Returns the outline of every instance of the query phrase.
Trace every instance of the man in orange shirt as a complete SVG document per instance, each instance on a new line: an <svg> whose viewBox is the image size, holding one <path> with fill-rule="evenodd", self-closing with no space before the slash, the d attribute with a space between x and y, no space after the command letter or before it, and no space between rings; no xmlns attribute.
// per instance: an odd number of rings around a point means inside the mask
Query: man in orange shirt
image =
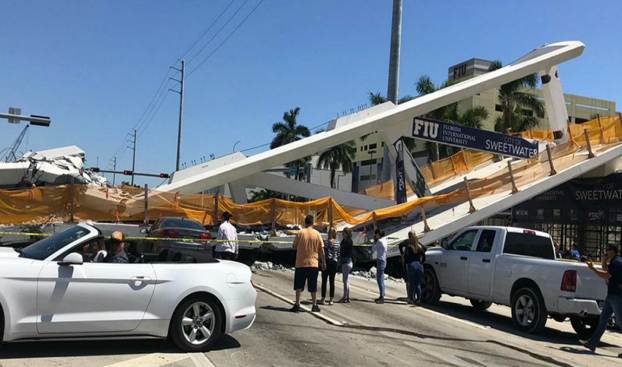
<svg viewBox="0 0 622 367"><path fill-rule="evenodd" d="M317 280L319 271L318 266L318 258L321 259L322 270L325 270L326 266L325 256L323 246L323 240L319 232L313 229L313 225L314 219L313 215L307 215L305 219L305 228L298 233L294 239L293 248L297 251L296 256L294 288L296 292L296 302L294 306L291 310L293 312L300 312L301 295L306 281L308 285L307 288L312 297L312 312L320 312L317 302Z"/></svg>

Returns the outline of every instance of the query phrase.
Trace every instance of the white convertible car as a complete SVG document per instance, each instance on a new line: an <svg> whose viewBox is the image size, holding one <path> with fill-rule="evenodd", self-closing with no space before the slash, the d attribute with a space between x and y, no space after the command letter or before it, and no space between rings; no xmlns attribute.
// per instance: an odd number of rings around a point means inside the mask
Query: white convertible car
<svg viewBox="0 0 622 367"><path fill-rule="evenodd" d="M182 350L195 352L208 350L221 334L249 328L255 320L256 291L251 283L251 270L243 264L229 261L217 261L204 253L172 249L155 254L141 254L134 263L89 263L90 246L104 237L97 228L87 224L80 224L22 249L0 248L0 333L5 343L16 340L103 337L144 337L169 338Z"/></svg>

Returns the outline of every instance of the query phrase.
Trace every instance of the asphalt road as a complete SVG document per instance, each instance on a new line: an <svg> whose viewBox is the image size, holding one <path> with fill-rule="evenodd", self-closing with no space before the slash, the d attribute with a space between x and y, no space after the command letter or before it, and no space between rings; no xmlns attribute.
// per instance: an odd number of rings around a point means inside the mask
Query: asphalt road
<svg viewBox="0 0 622 367"><path fill-rule="evenodd" d="M306 312L295 314L288 311L291 306L293 273L260 271L254 275L255 283L267 290L258 292L258 317L252 328L221 338L210 353L188 355L161 341L151 340L35 342L8 344L0 346L0 366L86 366L90 367L107 366L150 367L171 366L187 367L234 366L466 366L615 366L622 362L616 355L622 351L622 334L607 332L602 347L595 356L580 346L569 324L549 320L546 331L537 337L517 332L513 328L507 307L495 306L484 312L476 312L463 299L444 297L440 305L433 308L411 307L396 299L405 295L403 284L388 284L387 296L390 300L382 306L373 303L377 290L374 282L355 278L351 293L352 303L324 306L319 316ZM340 296L341 288L338 284L336 300Z"/></svg>

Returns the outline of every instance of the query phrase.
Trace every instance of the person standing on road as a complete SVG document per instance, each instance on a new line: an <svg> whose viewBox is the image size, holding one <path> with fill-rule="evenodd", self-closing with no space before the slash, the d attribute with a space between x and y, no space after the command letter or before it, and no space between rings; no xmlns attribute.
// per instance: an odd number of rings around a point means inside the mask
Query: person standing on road
<svg viewBox="0 0 622 367"><path fill-rule="evenodd" d="M387 250L387 244L386 239L383 238L385 235L384 231L376 228L374 236L375 243L372 247L372 253L377 251L377 272L376 276L379 289L380 297L374 300L377 304L384 304L385 292L384 273L386 268L387 262L386 254Z"/></svg>
<svg viewBox="0 0 622 367"><path fill-rule="evenodd" d="M232 215L228 212L224 212L222 217L223 221L218 230L217 240L223 241L215 244L214 254L217 259L230 260L237 259L238 255L238 243L237 230L230 222Z"/></svg>
<svg viewBox="0 0 622 367"><path fill-rule="evenodd" d="M349 275L352 269L353 265L353 249L352 232L351 228L345 228L342 232L342 239L340 243L340 251L342 271L343 283L344 288L343 291L343 297L337 302L342 303L350 303L350 290Z"/></svg>
<svg viewBox="0 0 622 367"><path fill-rule="evenodd" d="M607 294L601 314L598 327L589 340L580 340L581 344L593 352L594 352L599 343L601 338L605 331L609 320L615 312L617 324L622 329L622 317L617 317L622 314L622 260L619 256L619 247L614 244L609 244L602 258L602 270L596 269L591 261L587 260L588 267L596 274L607 281L608 289ZM622 358L622 352L617 356Z"/></svg>
<svg viewBox="0 0 622 367"><path fill-rule="evenodd" d="M318 263L318 256L321 261L322 272L326 269L326 260L323 247L323 240L319 232L313 229L313 225L314 219L313 215L307 215L305 219L305 228L300 231L294 239L293 248L296 252L296 259L294 281L294 289L296 292L296 300L295 304L291 310L293 312L300 312L300 306L302 293L306 282L308 291L312 294L312 312L321 312L317 303L317 293Z"/></svg>
<svg viewBox="0 0 622 367"><path fill-rule="evenodd" d="M328 233L328 237L324 244L324 248L326 264L326 269L322 271L321 299L318 304L325 304L326 293L327 289L327 280L329 281L330 289L329 293L330 297L328 304L332 306L335 292L335 279L337 268L340 263L340 244L336 243L337 232L334 227L330 227Z"/></svg>
<svg viewBox="0 0 622 367"><path fill-rule="evenodd" d="M409 238L408 242L400 244L400 251L403 255L404 262L407 267L407 271L409 282L409 291L408 295L409 303L413 305L421 303L421 291L420 282L423 276L424 269L423 268L423 264L425 261L425 249L419 242L418 237L414 231L410 231L409 234Z"/></svg>
<svg viewBox="0 0 622 367"><path fill-rule="evenodd" d="M411 300L410 299L409 277L408 272L408 265L405 259L405 252L404 254L405 244L409 242L405 242L401 244L398 247L400 251L400 260L402 267L402 272L404 281L406 286L407 294L407 299ZM410 231L408 234L409 239L407 241L411 241L413 236L415 233L414 231Z"/></svg>

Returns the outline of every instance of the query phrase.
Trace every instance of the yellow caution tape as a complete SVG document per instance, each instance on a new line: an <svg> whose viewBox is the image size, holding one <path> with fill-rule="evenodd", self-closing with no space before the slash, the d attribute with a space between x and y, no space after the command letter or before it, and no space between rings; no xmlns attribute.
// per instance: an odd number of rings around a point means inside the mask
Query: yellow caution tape
<svg viewBox="0 0 622 367"><path fill-rule="evenodd" d="M144 240L159 241L182 242L207 242L214 243L233 242L255 244L284 244L291 245L294 243L290 241L257 240L229 240L207 239L196 239L174 238L164 237L166 238L146 237L126 237L125 240ZM30 236L41 237L47 237L52 236L52 234L44 233L20 232L4 232L0 231L0 236L5 235ZM371 245L367 244L358 244L354 247L371 247Z"/></svg>
<svg viewBox="0 0 622 367"><path fill-rule="evenodd" d="M29 236L48 237L52 235L52 234L41 233L21 232L0 232L0 236L5 235L12 235L25 236Z"/></svg>

